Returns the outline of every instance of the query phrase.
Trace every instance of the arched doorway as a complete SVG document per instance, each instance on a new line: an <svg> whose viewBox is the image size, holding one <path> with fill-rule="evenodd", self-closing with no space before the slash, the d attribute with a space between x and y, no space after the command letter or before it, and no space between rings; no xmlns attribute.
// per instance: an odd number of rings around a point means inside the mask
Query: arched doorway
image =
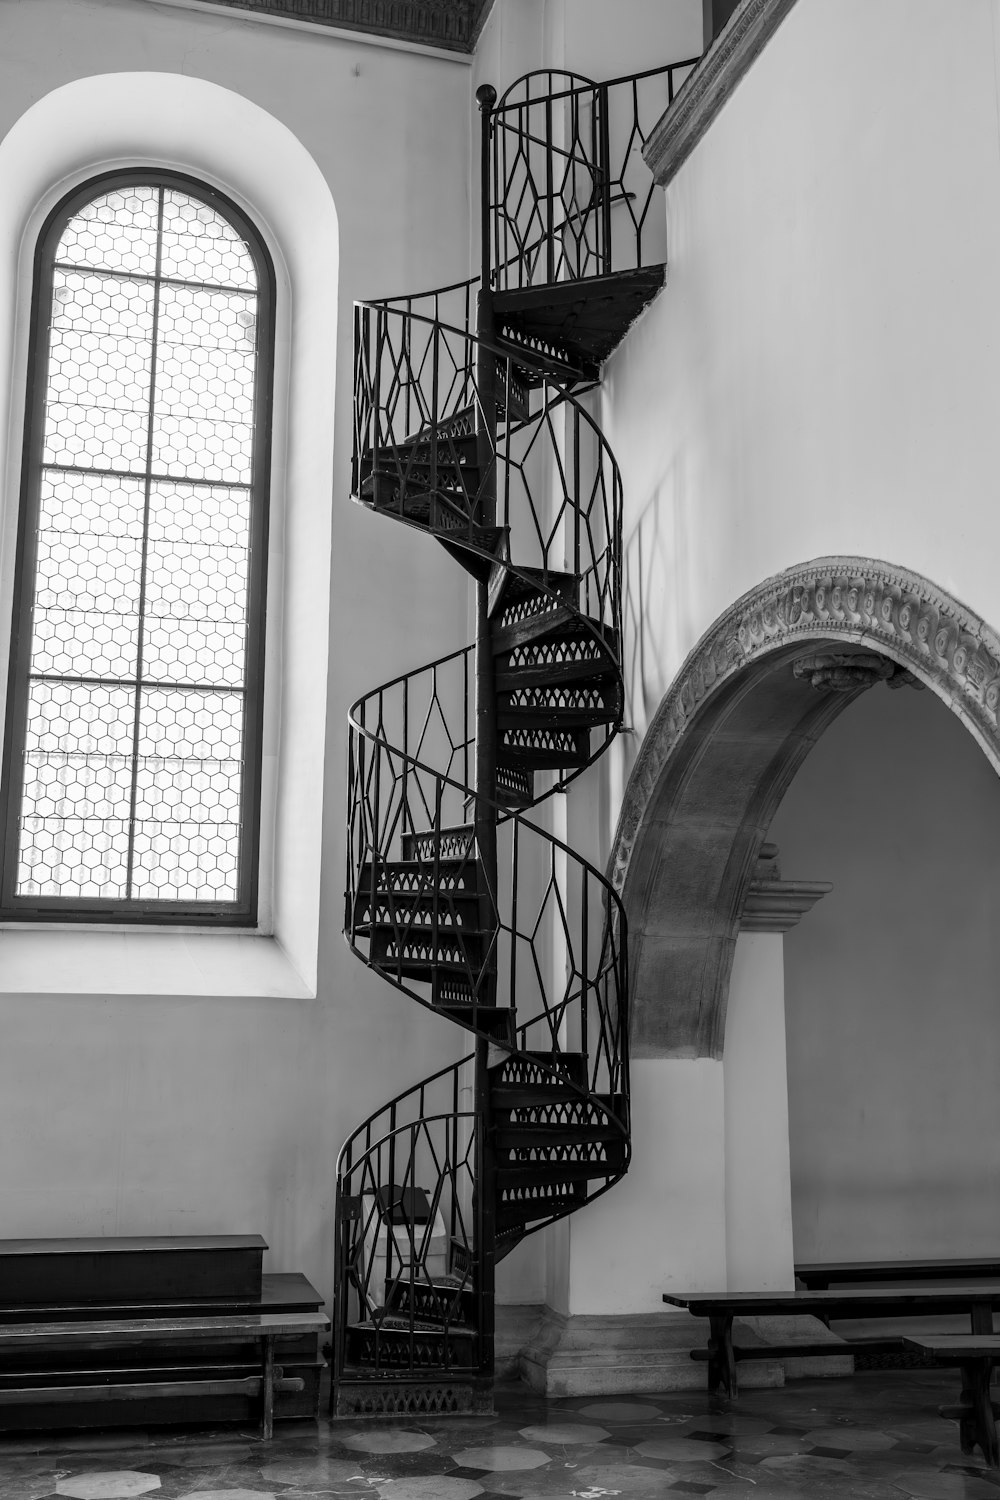
<svg viewBox="0 0 1000 1500"><path fill-rule="evenodd" d="M1000 638L980 619L928 579L875 560L849 557L820 560L787 570L741 598L716 623L686 661L647 733L624 797L610 865L629 917L632 982L632 1053L637 1058L721 1058L731 968L743 910L765 836L780 801L809 751L833 720L875 680L907 681L907 674L935 692L962 720L993 764L1000 771Z"/></svg>
<svg viewBox="0 0 1000 1500"><path fill-rule="evenodd" d="M605 1313L660 1309L663 1291L783 1289L792 1286L792 1218L786 1083L781 930L742 932L748 899L774 813L813 746L842 712L875 681L920 682L956 715L996 773L1000 766L1000 638L965 606L928 580L876 560L837 557L804 564L765 582L727 609L690 655L650 725L624 795L610 867L629 917L633 1155L629 1174L574 1234L569 1268L570 1308ZM689 1334L663 1314L664 1344L677 1343L676 1382L698 1384L688 1359ZM825 877L821 862L802 875ZM732 1045L738 1019L743 1039Z"/></svg>

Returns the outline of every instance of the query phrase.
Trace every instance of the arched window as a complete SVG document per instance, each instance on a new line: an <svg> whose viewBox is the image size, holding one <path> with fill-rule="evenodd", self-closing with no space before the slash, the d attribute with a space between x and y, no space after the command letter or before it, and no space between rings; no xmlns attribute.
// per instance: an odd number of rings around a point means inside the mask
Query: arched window
<svg viewBox="0 0 1000 1500"><path fill-rule="evenodd" d="M36 253L25 448L2 790L6 814L0 916L22 919L251 925L256 918L267 496L273 329L273 272L261 238L237 207L203 183L178 175L134 171L96 178L67 197L47 219Z"/></svg>

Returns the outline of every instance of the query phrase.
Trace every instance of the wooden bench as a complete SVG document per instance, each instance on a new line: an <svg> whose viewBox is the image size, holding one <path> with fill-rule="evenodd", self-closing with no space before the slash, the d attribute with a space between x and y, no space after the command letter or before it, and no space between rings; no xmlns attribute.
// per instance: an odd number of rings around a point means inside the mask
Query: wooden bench
<svg viewBox="0 0 1000 1500"><path fill-rule="evenodd" d="M845 1291L818 1291L663 1294L663 1301L710 1320L707 1350L692 1350L692 1357L708 1360L708 1391L722 1390L731 1397L738 1396L737 1361L747 1359L851 1355L859 1351L878 1352L891 1348L905 1348L905 1335L896 1340L844 1340L838 1344L800 1342L755 1346L733 1346L732 1326L735 1316L788 1315L813 1315L827 1321L832 1318L925 1316L961 1312L969 1313L972 1334L985 1335L993 1333L993 1311L1000 1306L1000 1281L990 1285L857 1288Z"/></svg>
<svg viewBox="0 0 1000 1500"><path fill-rule="evenodd" d="M1000 1361L1000 1336L993 1334L973 1335L932 1335L906 1336L903 1341L908 1347L930 1356L939 1366L960 1366L962 1381L961 1399L958 1407L940 1407L940 1415L958 1420L962 1453L971 1454L978 1443L988 1466L1000 1469L1000 1453L995 1417L1000 1414L1000 1407L992 1401L990 1393L990 1373Z"/></svg>
<svg viewBox="0 0 1000 1500"><path fill-rule="evenodd" d="M286 1380L274 1357L275 1341L280 1337L324 1332L331 1326L325 1315L313 1312L129 1318L100 1318L0 1324L0 1354L58 1348L90 1349L158 1343L220 1345L226 1342L255 1343L260 1347L260 1374L234 1378L170 1380L110 1381L100 1384L70 1383L53 1386L32 1382L27 1371L14 1387L0 1388L0 1406L25 1405L43 1400L53 1404L102 1401L139 1400L184 1396L245 1395L261 1398L261 1436L268 1441L273 1435L274 1399L276 1390L301 1388L302 1380Z"/></svg>
<svg viewBox="0 0 1000 1500"><path fill-rule="evenodd" d="M966 1279L982 1283L1000 1279L1000 1258L979 1259L948 1259L856 1261L850 1262L802 1263L794 1265L794 1274L807 1290L826 1290L835 1284L841 1286L901 1281L922 1284L936 1281Z"/></svg>

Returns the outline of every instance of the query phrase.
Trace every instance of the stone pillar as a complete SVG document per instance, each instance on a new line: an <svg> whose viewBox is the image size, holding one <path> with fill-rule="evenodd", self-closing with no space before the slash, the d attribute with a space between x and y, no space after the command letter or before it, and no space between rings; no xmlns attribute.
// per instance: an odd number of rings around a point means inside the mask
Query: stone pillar
<svg viewBox="0 0 1000 1500"><path fill-rule="evenodd" d="M743 910L729 988L724 1049L727 1274L729 1291L783 1291L795 1288L792 1226L784 994L783 936L832 887L827 883L781 880L776 845L764 844ZM840 1341L814 1317L768 1317L743 1319L738 1325L740 1342L784 1343L829 1341L834 1349ZM782 1363L786 1377L853 1374L853 1360L840 1354L825 1358L785 1359Z"/></svg>
<svg viewBox="0 0 1000 1500"><path fill-rule="evenodd" d="M783 939L780 933L742 932L737 943L729 991L724 1049L726 1261L728 1291L782 1291L794 1288L783 974Z"/></svg>

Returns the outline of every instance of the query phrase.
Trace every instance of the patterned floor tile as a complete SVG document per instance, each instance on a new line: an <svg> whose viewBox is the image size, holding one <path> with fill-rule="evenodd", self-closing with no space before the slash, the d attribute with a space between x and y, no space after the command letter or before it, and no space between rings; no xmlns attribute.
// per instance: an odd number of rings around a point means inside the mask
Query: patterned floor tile
<svg viewBox="0 0 1000 1500"><path fill-rule="evenodd" d="M238 1489L220 1489L191 1491L180 1497L180 1500L278 1500L274 1493L269 1491L240 1488Z"/></svg>
<svg viewBox="0 0 1000 1500"><path fill-rule="evenodd" d="M550 1462L550 1455L523 1444L504 1446L488 1446L463 1450L453 1456L457 1465L475 1470L493 1471L530 1470Z"/></svg>
<svg viewBox="0 0 1000 1500"><path fill-rule="evenodd" d="M284 1458L262 1465L260 1471L262 1479L269 1484L281 1484L320 1492L345 1482L366 1483L360 1463L356 1460L304 1455Z"/></svg>
<svg viewBox="0 0 1000 1500"><path fill-rule="evenodd" d="M875 1451L881 1449L889 1449L895 1447L895 1439L883 1431L872 1430L842 1425L835 1428L820 1428L812 1430L805 1435L805 1442L815 1448L832 1448L849 1451Z"/></svg>
<svg viewBox="0 0 1000 1500"><path fill-rule="evenodd" d="M46 1500L55 1493L57 1479L56 1475L38 1476L8 1473L5 1468L0 1474L0 1495L5 1500Z"/></svg>
<svg viewBox="0 0 1000 1500"><path fill-rule="evenodd" d="M636 1445L636 1450L642 1457L663 1459L672 1462L693 1462L723 1458L732 1451L732 1445L726 1442L713 1442L678 1436L667 1436L643 1442Z"/></svg>
<svg viewBox="0 0 1000 1500"><path fill-rule="evenodd" d="M662 1415L662 1408L644 1403L621 1401L601 1401L579 1408L579 1415L603 1420L626 1423L637 1421L654 1420Z"/></svg>
<svg viewBox="0 0 1000 1500"><path fill-rule="evenodd" d="M525 1427L519 1430L520 1437L531 1442L547 1443L561 1445L572 1445L598 1443L611 1436L609 1432L600 1426L565 1422L563 1423L551 1423Z"/></svg>
<svg viewBox="0 0 1000 1500"><path fill-rule="evenodd" d="M143 1496L161 1488L161 1481L157 1475L146 1472L119 1470L84 1473L58 1480L55 1487L55 1494L75 1500L125 1500L129 1497Z"/></svg>
<svg viewBox="0 0 1000 1500"><path fill-rule="evenodd" d="M952 1372L878 1372L877 1377L795 1382L781 1389L744 1392L737 1403L695 1392L664 1393L649 1397L549 1399L517 1387L501 1388L493 1416L424 1418L419 1428L397 1422L326 1421L279 1424L273 1443L264 1444L252 1428L180 1431L0 1435L0 1500L122 1500L147 1493L155 1500L374 1500L658 1500L705 1495L717 1500L1000 1500L1000 1474L960 1451L956 1423L938 1417L937 1406L954 1401L955 1381Z"/></svg>
<svg viewBox="0 0 1000 1500"><path fill-rule="evenodd" d="M361 1452L375 1455L398 1454L415 1452L436 1446L436 1439L425 1433L411 1430L385 1429L374 1426L368 1431L341 1438L340 1442L344 1447Z"/></svg>
<svg viewBox="0 0 1000 1500"><path fill-rule="evenodd" d="M1000 1491L988 1481L962 1474L954 1474L937 1471L930 1472L909 1470L893 1475L893 1482L903 1494L925 1500L995 1500Z"/></svg>
<svg viewBox="0 0 1000 1500"><path fill-rule="evenodd" d="M484 1494L483 1486L473 1481L440 1475L410 1479L387 1480L376 1486L381 1500L474 1500Z"/></svg>

